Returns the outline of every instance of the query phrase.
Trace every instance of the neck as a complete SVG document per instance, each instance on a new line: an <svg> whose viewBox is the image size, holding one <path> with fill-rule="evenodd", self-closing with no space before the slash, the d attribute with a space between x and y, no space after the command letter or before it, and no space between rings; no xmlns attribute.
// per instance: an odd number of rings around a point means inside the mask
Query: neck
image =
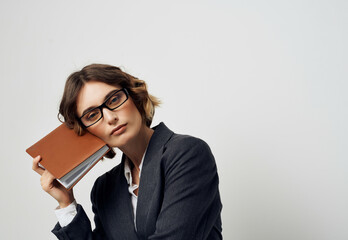
<svg viewBox="0 0 348 240"><path fill-rule="evenodd" d="M148 145L154 130L148 127L144 124L139 133L134 139L125 146L121 147L120 149L132 162L134 166L138 172L140 171L139 167L141 163L142 158Z"/></svg>

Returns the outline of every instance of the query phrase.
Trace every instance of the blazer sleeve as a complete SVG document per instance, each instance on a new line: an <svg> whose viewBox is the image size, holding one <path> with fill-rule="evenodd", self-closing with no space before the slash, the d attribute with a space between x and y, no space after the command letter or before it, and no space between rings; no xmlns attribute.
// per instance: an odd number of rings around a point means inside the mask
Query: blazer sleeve
<svg viewBox="0 0 348 240"><path fill-rule="evenodd" d="M147 239L163 239L171 240L188 239L222 239L221 232L221 218L220 216L222 207L218 187L219 182L215 160L208 145L204 141L192 137L167 147L166 151L164 155L166 163L165 172L165 181L163 201L161 209L157 219L155 233Z"/></svg>
<svg viewBox="0 0 348 240"><path fill-rule="evenodd" d="M94 218L96 228L92 232L90 221L82 206L78 204L77 207L77 214L74 218L70 224L62 228L58 222L52 231L53 235L54 233L58 239L65 240L98 240L107 239L101 225L97 209L96 210L94 199L95 194L93 194L95 190L97 184L95 184L92 191L91 195L92 205L92 209L95 215Z"/></svg>

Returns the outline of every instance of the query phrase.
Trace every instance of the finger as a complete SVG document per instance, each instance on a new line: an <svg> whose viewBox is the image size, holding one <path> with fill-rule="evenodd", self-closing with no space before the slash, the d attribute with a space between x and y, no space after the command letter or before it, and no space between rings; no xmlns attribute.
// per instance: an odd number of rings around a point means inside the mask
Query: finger
<svg viewBox="0 0 348 240"><path fill-rule="evenodd" d="M47 192L48 192L54 187L54 183L53 183L55 179L55 178L51 173L46 170L45 170L41 176L41 180L40 178L42 189Z"/></svg>
<svg viewBox="0 0 348 240"><path fill-rule="evenodd" d="M45 170L41 167L40 168L39 163L41 160L41 156L39 155L33 159L33 162L32 169L36 172L41 175L43 174Z"/></svg>

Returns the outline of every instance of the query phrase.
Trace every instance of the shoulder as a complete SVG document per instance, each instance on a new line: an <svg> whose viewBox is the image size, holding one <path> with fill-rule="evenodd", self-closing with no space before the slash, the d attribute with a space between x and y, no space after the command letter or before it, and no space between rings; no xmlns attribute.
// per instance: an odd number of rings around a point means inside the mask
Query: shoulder
<svg viewBox="0 0 348 240"><path fill-rule="evenodd" d="M167 143L166 146L171 147L178 147L182 149L198 148L209 148L208 144L203 140L199 138L193 136L180 134L174 133L171 138Z"/></svg>
<svg viewBox="0 0 348 240"><path fill-rule="evenodd" d="M116 183L117 183L117 176L119 176L123 173L122 164L123 163L120 163L109 171L98 177L95 182L92 189L91 195L98 195L97 193L103 192L107 192L111 190L111 188L114 188Z"/></svg>
<svg viewBox="0 0 348 240"><path fill-rule="evenodd" d="M162 158L179 159L184 156L187 157L196 155L205 156L211 155L211 151L207 143L201 139L193 136L175 133L171 130L162 122L153 128L155 130L153 135L150 141L147 154L152 157L162 154Z"/></svg>
<svg viewBox="0 0 348 240"><path fill-rule="evenodd" d="M161 159L161 168L166 182L166 186L173 184L178 184L181 186L187 186L191 183L196 183L196 187L213 182L216 186L219 182L218 178L216 162L210 148L206 142L199 138L188 135L177 134L173 134L170 140L164 145L162 158Z"/></svg>
<svg viewBox="0 0 348 240"><path fill-rule="evenodd" d="M123 171L122 167L122 163L119 163L119 164L107 172L100 176L99 176L95 182L95 184L106 183L112 180Z"/></svg>
<svg viewBox="0 0 348 240"><path fill-rule="evenodd" d="M188 135L178 134L173 134L169 141L164 145L163 152L163 156L162 160L168 171L168 168L179 167L177 166L192 168L190 167L198 168L202 168L202 165L207 166L205 167L216 168L215 159L209 146L205 141L199 138Z"/></svg>
<svg viewBox="0 0 348 240"><path fill-rule="evenodd" d="M211 153L211 150L208 144L203 140L199 138L192 136L188 135L178 134L174 133L172 136L166 144L165 143L164 150L168 153L172 153L179 154L177 153L204 154Z"/></svg>

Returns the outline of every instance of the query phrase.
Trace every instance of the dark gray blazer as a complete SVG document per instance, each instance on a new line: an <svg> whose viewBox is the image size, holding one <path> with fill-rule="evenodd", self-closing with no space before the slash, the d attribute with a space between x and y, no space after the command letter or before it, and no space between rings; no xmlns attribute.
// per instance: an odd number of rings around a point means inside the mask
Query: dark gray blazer
<svg viewBox="0 0 348 240"><path fill-rule="evenodd" d="M128 185L124 175L124 155L120 164L97 179L91 193L92 208L95 215L94 219L96 227L92 232L89 219L81 206L77 206L77 214L71 223L62 229L58 223L52 231L59 239L79 239L83 240L102 239L116 239L120 240L127 239L133 240L144 239L169 239L173 240L186 239L222 239L221 211L222 207L218 186L219 182L215 161L208 145L200 139L185 135L175 134L162 123L154 128L154 133L150 141L144 160L141 175L136 213L136 223L137 231L135 231L133 212L131 202L131 197L128 191Z"/></svg>

